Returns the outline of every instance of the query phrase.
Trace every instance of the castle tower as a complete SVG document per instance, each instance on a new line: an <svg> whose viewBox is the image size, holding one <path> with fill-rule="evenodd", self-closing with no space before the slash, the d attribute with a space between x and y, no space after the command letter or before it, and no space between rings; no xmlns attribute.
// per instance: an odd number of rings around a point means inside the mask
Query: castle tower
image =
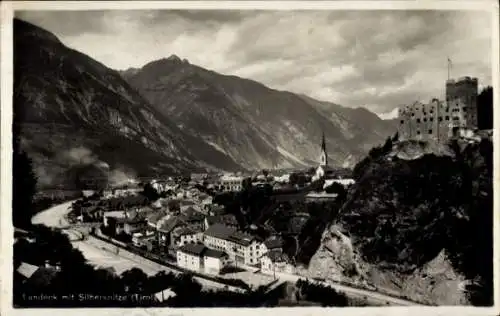
<svg viewBox="0 0 500 316"><path fill-rule="evenodd" d="M328 164L328 157L326 149L326 145L324 131L322 134L321 155L320 153L320 166L327 166Z"/></svg>
<svg viewBox="0 0 500 316"><path fill-rule="evenodd" d="M446 85L446 106L449 108L454 119L453 125L457 127L477 128L477 107L478 85L478 78L463 77L457 80L447 80Z"/></svg>

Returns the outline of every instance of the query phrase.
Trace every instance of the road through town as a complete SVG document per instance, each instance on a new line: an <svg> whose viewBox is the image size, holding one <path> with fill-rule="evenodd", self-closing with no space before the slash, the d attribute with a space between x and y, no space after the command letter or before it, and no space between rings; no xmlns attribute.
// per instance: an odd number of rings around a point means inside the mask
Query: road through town
<svg viewBox="0 0 500 316"><path fill-rule="evenodd" d="M118 252L110 250L115 246L110 246L103 247L103 241L99 241L94 238L89 238L82 240L79 238L71 238L78 235L79 231L74 229L66 229L68 223L64 216L70 212L72 200L52 207L35 215L32 219L32 224L42 224L48 227L55 228L59 228L70 237L70 240L74 248L79 249L88 262L94 266L101 268L111 268L118 274L135 267L140 269L150 276L162 271L171 272L178 274L179 272L136 255L121 249ZM195 278L206 290L227 288L235 291L240 289L231 287L215 282L196 277Z"/></svg>
<svg viewBox="0 0 500 316"><path fill-rule="evenodd" d="M160 271L179 273L179 271L174 270L146 259L130 253L125 250L113 251L109 248L100 246L93 237L85 240L71 240L74 247L80 250L88 262L98 267L112 267L118 274L134 267L139 268L149 275L153 275ZM417 303L377 292L358 288L332 282L321 282L314 280L308 280L314 283L320 283L352 296L364 298L382 304L386 304L408 306L419 306ZM43 224L49 227L53 227L60 228L67 227L68 223L65 219L65 215L69 212L72 201L54 206L34 216L32 220L32 224ZM280 273L276 273L276 276L282 281L296 282L300 279L306 280L303 276ZM206 288L222 288L226 285L196 277L197 280ZM262 273L256 272L255 277ZM62 231L69 232L68 228Z"/></svg>

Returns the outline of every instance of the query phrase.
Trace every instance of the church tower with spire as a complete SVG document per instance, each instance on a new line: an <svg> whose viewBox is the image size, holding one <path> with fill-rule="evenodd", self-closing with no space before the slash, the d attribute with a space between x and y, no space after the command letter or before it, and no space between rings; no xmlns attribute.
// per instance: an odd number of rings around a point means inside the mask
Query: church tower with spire
<svg viewBox="0 0 500 316"><path fill-rule="evenodd" d="M321 149L320 160L320 166L324 167L328 166L328 157L326 149L326 145L324 132L323 130L322 137Z"/></svg>

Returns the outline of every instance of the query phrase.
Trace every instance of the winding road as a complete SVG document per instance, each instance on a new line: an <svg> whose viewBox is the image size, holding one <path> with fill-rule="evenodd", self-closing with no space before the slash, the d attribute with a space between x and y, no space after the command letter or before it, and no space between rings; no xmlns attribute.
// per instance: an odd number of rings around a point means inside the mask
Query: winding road
<svg viewBox="0 0 500 316"><path fill-rule="evenodd" d="M88 263L100 268L111 268L118 274L135 267L140 269L150 277L161 271L171 272L178 274L179 270L174 270L162 265L157 264L144 258L138 258L138 256L120 256L120 254L101 247L91 239L81 240L82 232L77 229L66 228L70 226L65 217L71 210L72 200L52 207L37 214L32 219L32 224L42 224L48 227L61 229L63 233L67 234L73 247L81 251ZM233 289L222 284L201 278L194 277L205 289L209 290L226 288L232 290L239 290ZM121 249L120 252L125 252Z"/></svg>
<svg viewBox="0 0 500 316"><path fill-rule="evenodd" d="M319 284L330 287L336 290L344 293L350 296L354 296L360 298L365 298L375 303L384 305L389 304L389 305L408 306L426 306L414 302L391 296L386 295L378 292L357 288L333 282L334 281L326 282L322 282L296 275L280 273L276 273L276 275L279 279L284 280L291 282L296 282L300 279L305 280L312 283Z"/></svg>

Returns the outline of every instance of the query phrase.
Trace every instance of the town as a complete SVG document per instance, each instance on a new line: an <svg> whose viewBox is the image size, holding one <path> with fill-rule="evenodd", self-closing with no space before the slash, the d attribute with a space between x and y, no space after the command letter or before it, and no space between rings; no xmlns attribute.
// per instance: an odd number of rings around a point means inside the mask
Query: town
<svg viewBox="0 0 500 316"><path fill-rule="evenodd" d="M328 203L334 205L339 195L345 195L347 188L354 183L347 170L330 168L328 164L325 141L323 135L319 167L299 172L274 174L266 170L253 174L194 174L182 177L162 179L153 179L145 183L132 180L124 187L100 190L84 190L81 198L73 202L65 218L69 233L84 239L87 234L146 257L170 266L174 265L182 271L193 272L203 276L216 276L217 280L240 280L239 284L248 284L251 288L275 282L280 276L285 279L295 278L298 262L292 254L298 253L299 236L303 230L316 221L315 214L307 213L307 204ZM231 200L243 192L251 192L254 200L235 210ZM260 202L259 211L252 209L252 202ZM292 207L290 203L298 203L301 207ZM317 248L322 231L318 231ZM309 258L313 254L315 249L309 249Z"/></svg>

